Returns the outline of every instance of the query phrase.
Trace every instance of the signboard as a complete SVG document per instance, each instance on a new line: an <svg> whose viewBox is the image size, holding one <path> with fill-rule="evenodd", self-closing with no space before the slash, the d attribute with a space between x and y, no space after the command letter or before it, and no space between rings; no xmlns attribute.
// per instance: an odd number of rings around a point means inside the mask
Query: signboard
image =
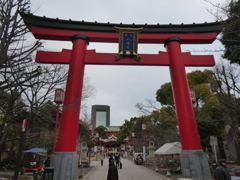
<svg viewBox="0 0 240 180"><path fill-rule="evenodd" d="M195 90L191 89L190 90L190 94L192 103L195 103L196 101L196 99Z"/></svg>
<svg viewBox="0 0 240 180"><path fill-rule="evenodd" d="M135 137L135 133L133 131L132 133L132 137Z"/></svg>
<svg viewBox="0 0 240 180"><path fill-rule="evenodd" d="M212 146L216 146L218 143L217 137L213 136L210 136L210 145Z"/></svg>
<svg viewBox="0 0 240 180"><path fill-rule="evenodd" d="M55 92L54 102L57 103L61 104L62 102L63 104L64 98L64 90L62 89L56 89Z"/></svg>
<svg viewBox="0 0 240 180"><path fill-rule="evenodd" d="M115 27L115 29L118 33L119 31L119 52L117 56L115 58L118 60L125 56L134 56L132 57L136 60L140 60L142 58L137 54L138 46L138 33L140 33L143 28L123 28Z"/></svg>
<svg viewBox="0 0 240 180"><path fill-rule="evenodd" d="M24 132L26 130L27 120L28 119L24 119L22 125L22 132Z"/></svg>
<svg viewBox="0 0 240 180"><path fill-rule="evenodd" d="M91 124L89 124L88 127L91 132L93 128L93 125Z"/></svg>
<svg viewBox="0 0 240 180"><path fill-rule="evenodd" d="M146 130L146 124L142 124L142 130Z"/></svg>

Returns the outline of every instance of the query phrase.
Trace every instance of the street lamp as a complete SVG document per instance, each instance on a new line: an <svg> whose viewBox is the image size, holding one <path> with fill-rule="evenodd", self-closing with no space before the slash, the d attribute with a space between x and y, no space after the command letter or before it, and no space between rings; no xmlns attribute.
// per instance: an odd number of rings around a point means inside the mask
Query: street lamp
<svg viewBox="0 0 240 180"><path fill-rule="evenodd" d="M95 145L96 155L96 162L98 159L98 143L99 133L96 133L96 138L95 143L96 147Z"/></svg>
<svg viewBox="0 0 240 180"><path fill-rule="evenodd" d="M142 124L142 128L144 141L143 146L143 154L145 160L146 158L146 124Z"/></svg>
<svg viewBox="0 0 240 180"><path fill-rule="evenodd" d="M126 157L128 157L128 142L129 138L127 136L126 139L126 150L125 154L126 152Z"/></svg>
<svg viewBox="0 0 240 180"><path fill-rule="evenodd" d="M89 146L89 154L88 152L89 156L89 163L90 161L91 147L92 134L93 126L92 124L89 124L88 127L90 134L90 138L89 143L90 141Z"/></svg>
<svg viewBox="0 0 240 180"><path fill-rule="evenodd" d="M126 152L126 139L123 140L124 142L125 149L124 149Z"/></svg>
<svg viewBox="0 0 240 180"><path fill-rule="evenodd" d="M195 103L196 101L196 97L195 90L191 89L190 89L190 94L192 103Z"/></svg>
<svg viewBox="0 0 240 180"><path fill-rule="evenodd" d="M101 137L99 138L100 144L100 153L102 150L102 138Z"/></svg>
<svg viewBox="0 0 240 180"><path fill-rule="evenodd" d="M132 151L133 150L134 152L134 142L135 134L136 133L132 132L133 145Z"/></svg>
<svg viewBox="0 0 240 180"><path fill-rule="evenodd" d="M52 155L54 155L55 151L57 138L58 134L59 114L59 108L60 104L62 104L64 100L64 90L62 89L56 89L55 92L54 102L57 104L56 119L55 122L54 135L53 146L52 151Z"/></svg>
<svg viewBox="0 0 240 180"><path fill-rule="evenodd" d="M20 134L20 140L19 145L17 158L16 163L15 172L13 178L13 180L18 180L19 169L21 165L22 153L24 145L24 141L26 129L27 123L28 114L30 111L30 107L26 106L28 107L23 107L24 117L22 124L22 126ZM23 174L23 171L20 173Z"/></svg>

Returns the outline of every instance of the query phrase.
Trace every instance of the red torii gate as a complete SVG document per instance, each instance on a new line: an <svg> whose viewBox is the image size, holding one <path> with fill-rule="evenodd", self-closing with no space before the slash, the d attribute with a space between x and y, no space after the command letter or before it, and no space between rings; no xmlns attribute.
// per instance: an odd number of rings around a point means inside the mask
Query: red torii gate
<svg viewBox="0 0 240 180"><path fill-rule="evenodd" d="M69 71L66 90L58 141L54 161L56 173L53 179L64 179L69 173L73 180L76 176L75 167L76 147L81 98L85 64L112 65L128 65L169 66L171 75L172 84L180 134L183 152L182 153L182 162L183 176L199 180L208 179L211 177L206 156L202 150L199 137L194 113L191 101L185 69L185 66L214 66L214 57L211 55L192 55L188 52L182 54L180 44L208 44L213 42L218 34L222 30L222 26L219 22L211 23L184 25L147 25L98 23L95 23L61 20L35 16L28 14L20 13L24 21L33 34L35 38L40 39L67 41L73 41L73 46L72 50L62 50L62 52L51 52L37 51L36 62L43 63L69 64ZM116 53L96 53L95 50L86 50L88 42L99 42L118 43L119 34L114 29L115 26L120 27L143 28L142 32L138 35L138 43L145 43L164 44L168 52L159 52L159 54L139 54L142 60L136 61L130 56L125 56L119 60L115 60ZM66 157L68 162L73 162L72 170L67 170L68 165L59 163Z"/></svg>

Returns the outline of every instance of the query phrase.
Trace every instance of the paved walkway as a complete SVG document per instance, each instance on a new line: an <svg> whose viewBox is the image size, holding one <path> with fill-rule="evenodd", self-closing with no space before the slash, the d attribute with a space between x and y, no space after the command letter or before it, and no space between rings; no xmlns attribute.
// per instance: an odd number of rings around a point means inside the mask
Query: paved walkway
<svg viewBox="0 0 240 180"><path fill-rule="evenodd" d="M119 180L139 180L143 179L148 180L170 180L170 179L166 177L156 173L153 171L148 169L143 166L134 164L133 161L126 159L121 159L121 160L123 167L122 169L118 169L119 176ZM81 179L84 180L105 180L107 179L108 169L108 158L106 158L105 157L104 162L102 167L100 161L93 161L91 162L91 166L94 166L91 171L90 171Z"/></svg>

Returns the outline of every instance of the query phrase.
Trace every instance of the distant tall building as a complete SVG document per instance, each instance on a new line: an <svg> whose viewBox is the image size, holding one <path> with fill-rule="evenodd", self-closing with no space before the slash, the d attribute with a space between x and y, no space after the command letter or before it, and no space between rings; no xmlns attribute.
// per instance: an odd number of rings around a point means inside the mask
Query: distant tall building
<svg viewBox="0 0 240 180"><path fill-rule="evenodd" d="M111 148L115 148L115 150L117 150L116 148L121 146L122 145L117 143L117 138L116 136L120 129L120 126L110 126L110 106L106 105L94 105L92 106L91 119L91 123L93 126L93 132L95 128L102 125L103 126L107 128L106 134L107 136L108 137L101 142L103 143L102 145L107 149Z"/></svg>
<svg viewBox="0 0 240 180"><path fill-rule="evenodd" d="M110 106L104 105L93 105L92 108L91 123L92 123L94 128L95 128L101 125L105 127L110 126Z"/></svg>

